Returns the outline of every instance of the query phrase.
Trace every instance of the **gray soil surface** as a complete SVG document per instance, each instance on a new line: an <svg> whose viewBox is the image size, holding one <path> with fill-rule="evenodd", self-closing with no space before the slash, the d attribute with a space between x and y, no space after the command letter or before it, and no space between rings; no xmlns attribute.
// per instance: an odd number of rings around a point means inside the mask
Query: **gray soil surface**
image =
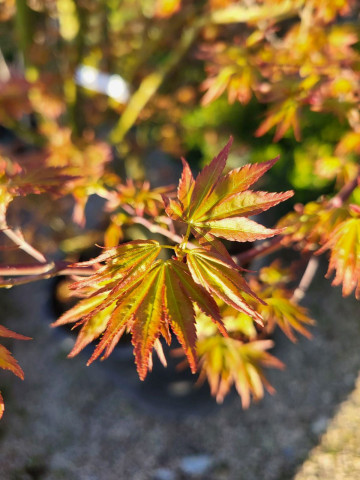
<svg viewBox="0 0 360 480"><path fill-rule="evenodd" d="M24 383L7 372L1 373L1 386L6 404L5 415L0 424L0 480L118 480L183 480L193 478L207 480L273 480L360 479L360 413L360 393L355 388L360 365L360 324L359 305L353 297L342 300L340 290L331 287L322 270L318 274L305 301L317 323L313 341L302 339L294 346L280 332L276 335L273 353L287 364L285 372L269 371L269 379L278 392L243 412L239 398L232 394L220 407L210 398L206 388L189 392L189 377L184 374L165 373L159 366L144 384L138 382L128 346L118 349L107 361L85 366L91 349L71 360L66 358L74 339L68 332L50 329L48 325L54 318L49 305L49 284L39 283L2 292L1 298L8 297L17 306L3 307L0 322L14 330L34 338L32 342L13 341L9 345L26 373Z"/></svg>

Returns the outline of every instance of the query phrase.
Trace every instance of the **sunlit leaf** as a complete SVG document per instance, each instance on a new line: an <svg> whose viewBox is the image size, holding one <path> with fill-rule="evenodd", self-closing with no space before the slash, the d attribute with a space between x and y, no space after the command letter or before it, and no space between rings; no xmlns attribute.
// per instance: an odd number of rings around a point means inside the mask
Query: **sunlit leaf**
<svg viewBox="0 0 360 480"><path fill-rule="evenodd" d="M13 339L24 340L31 340L31 338L17 333L8 329L5 327L1 325L0 326L0 337L15 338Z"/></svg>
<svg viewBox="0 0 360 480"><path fill-rule="evenodd" d="M215 185L218 181L225 167L227 159L232 142L231 136L228 144L223 149L212 161L209 165L205 166L203 170L198 175L196 179L190 202L189 215L189 219L193 218L198 211L210 195Z"/></svg>
<svg viewBox="0 0 360 480"><path fill-rule="evenodd" d="M23 380L24 378L24 373L22 369L17 362L8 349L7 349L2 345L0 345L0 368L4 369L9 370L17 376Z"/></svg>
<svg viewBox="0 0 360 480"><path fill-rule="evenodd" d="M187 266L181 262L172 262L171 267L179 278L182 287L191 299L204 314L211 318L223 335L228 335L223 325L218 306L212 297L203 286L196 283L193 279Z"/></svg>
<svg viewBox="0 0 360 480"><path fill-rule="evenodd" d="M249 315L262 324L261 316L246 302L241 293L242 292L255 296L241 274L226 263L220 256L212 252L209 252L203 249L192 249L187 254L187 262L191 273L195 281L206 289L210 293L214 294L219 297L226 303L232 306L236 309Z"/></svg>
<svg viewBox="0 0 360 480"><path fill-rule="evenodd" d="M276 126L274 138L274 143L280 140L290 128L292 128L297 141L300 141L301 137L299 120L300 104L293 99L289 98L283 102L272 107L267 114L267 117L258 128L255 133L256 136L261 136Z"/></svg>
<svg viewBox="0 0 360 480"><path fill-rule="evenodd" d="M18 363L9 350L0 344L0 368L10 371L21 379L24 380L24 373L22 369ZM0 337L11 338L19 340L31 340L31 338L17 333L12 331L1 325L0 326ZM3 415L5 407L2 395L0 394L0 420Z"/></svg>
<svg viewBox="0 0 360 480"><path fill-rule="evenodd" d="M283 233L283 243L287 245L296 242L302 248L306 250L316 250L320 245L325 243L336 227L349 217L349 212L347 207L343 206L336 208L330 207L327 201L320 201L316 202L310 202L304 206L300 204L296 205L295 211L288 214L278 222L277 227L285 229Z"/></svg>
<svg viewBox="0 0 360 480"><path fill-rule="evenodd" d="M194 372L196 371L197 361L195 345L196 341L196 332L194 319L195 315L193 304L187 292L186 288L182 287L177 271L171 268L167 268L165 275L165 315L171 325L173 330L180 342L187 356L191 370Z"/></svg>
<svg viewBox="0 0 360 480"><path fill-rule="evenodd" d="M310 318L306 309L292 301L289 294L285 289L277 288L266 289L261 298L266 302L266 305L261 305L260 310L263 317L267 325L268 332L271 332L277 324L280 328L291 341L296 342L294 330L310 339L312 338L312 335L306 327L309 326L314 325L315 322Z"/></svg>
<svg viewBox="0 0 360 480"><path fill-rule="evenodd" d="M241 242L251 242L256 240L269 238L282 232L282 229L269 229L256 222L245 217L235 217L231 218L227 218L218 220L210 220L202 222L197 222L193 224L194 229L203 235L207 233L210 233L215 236L229 240Z"/></svg>
<svg viewBox="0 0 360 480"><path fill-rule="evenodd" d="M243 242L267 238L280 233L281 231L266 228L247 217L260 213L291 197L293 192L276 193L258 192L247 189L254 183L276 162L278 158L259 164L249 165L230 171L227 175L222 175L226 162L231 144L231 139L218 156L213 159L211 163L202 170L194 182L188 166L184 161L184 168L178 191L178 200L164 197L165 209L170 218L189 224L193 233L198 237L218 237L230 240Z"/></svg>
<svg viewBox="0 0 360 480"><path fill-rule="evenodd" d="M246 217L256 215L264 211L293 196L293 192L291 191L283 193L270 193L259 191L255 192L248 190L242 192L236 193L224 200L217 203L214 207L210 207L204 214L193 219L193 223L205 222L209 220L213 221L227 218L240 217L238 216Z"/></svg>
<svg viewBox="0 0 360 480"><path fill-rule="evenodd" d="M182 176L181 176L178 187L177 194L178 199L185 213L187 213L190 206L190 204L195 182L190 168L186 160L182 158L183 168Z"/></svg>
<svg viewBox="0 0 360 480"><path fill-rule="evenodd" d="M274 286L287 284L294 279L294 275L289 268L285 268L281 266L279 258L274 261L268 266L262 267L259 273L259 279L265 284Z"/></svg>
<svg viewBox="0 0 360 480"><path fill-rule="evenodd" d="M125 331L131 334L134 347L135 360L140 378L144 379L152 364L151 354L154 346L165 364L163 353L158 340L160 336L164 337L167 343L171 342L170 329L174 332L185 352L192 371L196 371L197 362L195 346L196 340L196 317L194 305L210 317L220 331L227 335L216 304L206 290L194 282L186 265L178 260L155 260L161 247L155 241L135 241L107 250L95 259L78 265L86 266L106 262L94 275L87 279L75 283L72 288L88 296L63 315L52 325L56 326L67 323L75 323L82 326L74 347L69 356L75 356L88 344L102 335L88 363L89 364L100 356L107 359Z"/></svg>
<svg viewBox="0 0 360 480"><path fill-rule="evenodd" d="M360 300L360 217L347 219L338 225L332 233L328 241L315 253L320 254L329 249L331 252L328 271L326 276L330 277L335 270L335 277L332 284L336 286L342 284L342 291L344 296L350 295L355 288L355 297Z"/></svg>
<svg viewBox="0 0 360 480"><path fill-rule="evenodd" d="M248 408L250 404L251 394L256 401L264 396L263 384L270 393L274 392L273 388L267 381L264 375L262 367L284 368L284 365L275 357L265 351L273 346L273 342L268 340L260 341L255 341L245 344L233 338L226 338L216 335L211 337L198 340L197 349L200 360L200 369L201 367L200 379L207 379L210 385L212 395L216 396L217 402L221 403L230 390L233 384L241 397L243 408Z"/></svg>

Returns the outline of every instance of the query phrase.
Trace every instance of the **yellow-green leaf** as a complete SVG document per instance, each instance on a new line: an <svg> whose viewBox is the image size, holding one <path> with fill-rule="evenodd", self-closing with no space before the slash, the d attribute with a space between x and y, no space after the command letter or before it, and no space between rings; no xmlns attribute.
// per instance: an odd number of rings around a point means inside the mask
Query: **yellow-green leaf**
<svg viewBox="0 0 360 480"><path fill-rule="evenodd" d="M219 179L225 167L227 159L232 142L232 137L230 137L229 141L225 147L221 151L212 161L212 162L203 169L196 178L191 198L189 210L189 218L193 218L195 213L207 199L211 193Z"/></svg>
<svg viewBox="0 0 360 480"><path fill-rule="evenodd" d="M4 369L9 370L17 376L23 380L24 378L24 372L10 352L10 351L0 344L0 368Z"/></svg>
<svg viewBox="0 0 360 480"><path fill-rule="evenodd" d="M164 314L163 303L165 283L164 281L165 277L164 265L162 262L145 280L142 285L142 291L146 293L142 298L134 312L132 330L135 359L140 379L144 379L147 373L149 366L149 358L151 354L154 343L160 334L160 330L161 324L164 320Z"/></svg>
<svg viewBox="0 0 360 480"><path fill-rule="evenodd" d="M220 298L226 303L238 310L249 315L257 321L262 323L262 318L245 300L241 294L243 292L256 297L240 273L227 264L220 256L212 252L209 252L203 249L192 249L187 254L187 262L193 279L210 293L214 294Z"/></svg>
<svg viewBox="0 0 360 480"><path fill-rule="evenodd" d="M187 357L192 372L196 373L197 362L195 345L196 341L195 314L193 304L190 297L187 293L186 286L182 287L181 280L176 269L172 268L173 264L177 261L171 260L167 262L167 267L165 274L165 315L173 330L184 350Z"/></svg>
<svg viewBox="0 0 360 480"><path fill-rule="evenodd" d="M355 217L342 222L332 233L330 238L316 254L320 254L330 248L331 253L327 277L331 276L332 272L335 271L335 277L332 284L336 286L342 284L342 291L344 296L350 295L355 288L355 297L360 300L360 217Z"/></svg>
<svg viewBox="0 0 360 480"><path fill-rule="evenodd" d="M229 240L241 242L253 241L268 238L278 234L282 232L282 229L269 229L256 222L245 217L235 217L233 218L226 218L218 220L212 220L212 219L202 222L197 222L193 224L193 228L199 233L204 235L208 233L215 236Z"/></svg>
<svg viewBox="0 0 360 480"><path fill-rule="evenodd" d="M255 341L245 344L233 338L226 338L216 335L208 338L204 338L198 341L197 348L201 367L200 379L207 379L210 385L212 395L216 397L217 402L221 403L233 384L241 397L243 408L248 408L250 402L251 394L256 401L263 396L263 385L272 394L274 390L264 376L262 367L284 368L284 365L275 357L265 351L273 346L273 342L268 340L262 341Z"/></svg>
<svg viewBox="0 0 360 480"><path fill-rule="evenodd" d="M281 288L271 289L267 295L262 296L266 303L266 305L261 305L260 310L263 317L267 324L268 331L271 332L276 324L278 325L285 334L291 341L296 342L297 340L294 334L293 329L308 338L312 338L312 335L305 326L309 326L314 325L315 322L309 317L307 310L303 307L293 302L289 296L287 291Z"/></svg>
<svg viewBox="0 0 360 480"><path fill-rule="evenodd" d="M233 217L245 216L246 217L258 214L293 196L293 192L291 191L280 193L269 193L260 191L256 192L247 190L228 197L224 200L217 203L203 214L193 219L193 223L203 222L223 219Z"/></svg>

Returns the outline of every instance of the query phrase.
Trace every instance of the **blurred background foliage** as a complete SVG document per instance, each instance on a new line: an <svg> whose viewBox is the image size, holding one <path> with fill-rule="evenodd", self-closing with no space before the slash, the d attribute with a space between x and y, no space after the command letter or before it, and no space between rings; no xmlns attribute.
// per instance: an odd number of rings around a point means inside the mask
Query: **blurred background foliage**
<svg viewBox="0 0 360 480"><path fill-rule="evenodd" d="M137 180L148 178L143 159L152 151L160 149L175 160L183 154L197 170L216 153L231 133L235 137L236 145L231 154L231 167L280 155L280 161L270 174L269 188L295 188L294 202L313 200L323 193L331 193L352 175L360 143L358 104L359 78L358 32L358 4L350 0L329 1L297 0L249 0L245 1L207 0L194 2L186 0L99 0L76 2L72 0L2 0L0 4L1 31L0 123L33 144L61 151L51 164L64 163L65 152L81 142L91 144L97 139L109 141L118 160L117 172ZM96 75L106 74L104 92L96 92ZM97 69L89 70L79 81L79 66ZM99 161L104 160L104 153L93 153ZM112 75L119 75L126 83L122 84ZM166 178L159 178L157 183L168 183Z"/></svg>

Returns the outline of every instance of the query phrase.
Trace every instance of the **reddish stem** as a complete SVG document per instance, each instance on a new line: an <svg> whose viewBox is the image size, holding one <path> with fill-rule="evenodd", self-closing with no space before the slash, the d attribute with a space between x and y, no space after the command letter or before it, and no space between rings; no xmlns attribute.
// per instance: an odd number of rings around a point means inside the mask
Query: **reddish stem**
<svg viewBox="0 0 360 480"><path fill-rule="evenodd" d="M345 201L349 198L352 192L353 192L360 182L360 167L358 176L353 179L343 186L339 192L328 202L328 206L331 207L338 208L342 206Z"/></svg>
<svg viewBox="0 0 360 480"><path fill-rule="evenodd" d="M47 263L47 260L44 255L29 244L20 233L17 233L5 224L0 226L2 232L22 250L35 259L41 263Z"/></svg>
<svg viewBox="0 0 360 480"><path fill-rule="evenodd" d="M283 247L281 243L282 239L282 236L278 236L271 239L272 240L267 240L246 251L234 256L233 258L236 259L238 264L242 265L251 261L255 258L261 257L271 253Z"/></svg>
<svg viewBox="0 0 360 480"><path fill-rule="evenodd" d="M87 267L71 267L70 263L59 261L61 262L50 262L44 265L30 265L26 266L22 265L18 265L0 266L0 274L2 277L11 276L17 276L20 278L7 278L9 279L0 278L0 287L11 287L11 286L24 284L61 275L74 275L89 276L95 273L96 269Z"/></svg>

